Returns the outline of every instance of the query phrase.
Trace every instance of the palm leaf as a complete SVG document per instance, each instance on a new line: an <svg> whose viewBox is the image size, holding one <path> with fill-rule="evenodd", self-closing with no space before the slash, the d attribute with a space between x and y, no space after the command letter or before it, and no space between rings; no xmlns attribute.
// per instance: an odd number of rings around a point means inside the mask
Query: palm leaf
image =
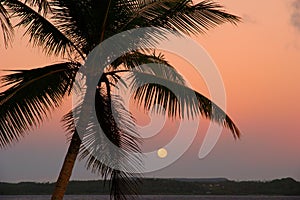
<svg viewBox="0 0 300 200"><path fill-rule="evenodd" d="M5 47L7 47L10 43L12 39L13 31L12 25L9 18L9 14L5 8L2 4L3 4L3 0L1 0L0 3L0 24L2 29L2 33L4 40Z"/></svg>
<svg viewBox="0 0 300 200"><path fill-rule="evenodd" d="M83 52L87 55L93 48L90 42L96 38L100 38L99 31L97 33L93 29L94 25L93 21L95 20L91 12L91 5L88 4L92 1L64 0L55 1L51 2L52 10L53 14L53 18L55 25L64 35L68 35L77 47Z"/></svg>
<svg viewBox="0 0 300 200"><path fill-rule="evenodd" d="M14 73L1 77L2 87L9 87L8 89L0 93L0 147L4 147L19 140L26 132L39 125L52 109L59 106L64 96L70 92L76 72L79 67L77 63L67 62L30 70L15 70Z"/></svg>
<svg viewBox="0 0 300 200"><path fill-rule="evenodd" d="M120 70L123 72L131 72L131 80L130 86L134 93L134 98L139 106L143 106L144 110L151 110L155 104L163 106L166 110L169 117L192 117L192 118L200 115L230 129L234 137L240 137L240 132L236 126L230 118L221 108L199 93L187 87L183 78L170 64L160 57L153 55L149 55L138 52L131 52L119 58L113 62L113 66L118 66L123 65L128 69L133 69L129 71ZM164 109L156 110L159 113L164 114ZM119 76L117 76L115 81L122 80ZM108 72L108 74L114 74L119 71Z"/></svg>
<svg viewBox="0 0 300 200"><path fill-rule="evenodd" d="M134 99L138 106L142 106L146 110L152 109L154 105L158 104L164 107L164 109L156 109L156 113L165 114L165 109L168 116L172 118L178 117L182 118L186 117L191 119L200 115L213 121L229 129L232 133L235 138L240 136L240 132L229 116L218 106L206 97L186 86L181 84L175 80L170 80L170 77L164 76L164 73L151 73L143 71L139 71L138 69L132 73L132 78L131 87L134 93Z"/></svg>
<svg viewBox="0 0 300 200"><path fill-rule="evenodd" d="M41 12L43 12L44 16L50 11L51 11L51 9L50 4L48 0L25 0L24 4L25 3L26 4L27 3L32 7L37 7L38 9L39 14Z"/></svg>
<svg viewBox="0 0 300 200"><path fill-rule="evenodd" d="M145 27L150 26L161 27L174 30L179 31L185 34L206 32L208 30L216 26L227 22L235 24L240 21L240 18L234 15L228 13L224 10L222 6L210 0L206 0L198 3L194 5L191 0L164 0L162 1L152 1L148 2L142 7L138 10L136 14L129 19L127 24L119 29L124 30L138 27Z"/></svg>
<svg viewBox="0 0 300 200"><path fill-rule="evenodd" d="M78 44L82 50L86 55L102 41L107 38L118 33L120 24L124 24L127 18L132 15L133 11L132 9L138 7L137 4L140 1L134 0L110 0L106 1L98 0L87 1L67 0L61 0L52 2L53 6L53 12L56 23L60 30L72 38L74 38L74 43Z"/></svg>
<svg viewBox="0 0 300 200"><path fill-rule="evenodd" d="M106 73L104 74L106 74L112 75L117 77L113 80L117 81L122 80L120 76L116 76L119 72L130 72L131 70L135 70L147 72L148 71L151 73L163 73L165 77L170 77L171 80L175 80L179 82L181 84L185 85L185 81L183 77L179 74L173 66L169 64L169 62L165 60L164 55L160 53L160 54L156 55L155 51L151 53L147 52L132 51L125 54L116 59L111 65L112 69L113 70ZM125 68L125 70L121 69ZM147 65L147 67L144 66Z"/></svg>
<svg viewBox="0 0 300 200"><path fill-rule="evenodd" d="M56 55L62 55L63 57L67 54L70 55L73 53L78 53L83 57L81 52L66 35L65 35L46 18L29 6L19 1L15 0L10 0L8 1L4 1L4 5L8 8L13 17L17 17L19 19L19 23L15 26L23 26L26 30L25 34L29 34L30 38L29 42L33 44L33 46L41 46L45 52L49 55L53 54Z"/></svg>
<svg viewBox="0 0 300 200"><path fill-rule="evenodd" d="M115 169L112 173L110 182L111 188L110 192L111 196L113 196L115 200L139 199L138 196L138 189L141 183L141 179L138 177L136 177L128 178L128 174L122 171L116 170ZM130 176L134 176L132 175L130 174Z"/></svg>
<svg viewBox="0 0 300 200"><path fill-rule="evenodd" d="M104 180L109 182L111 194L112 198L120 200L125 199L127 195L137 195L137 192L140 181L140 176L136 171L141 168L141 158L129 156L128 153L133 152L140 152L138 135L136 131L134 121L130 113L126 110L118 99L111 101L106 94L100 93L99 89L96 94L96 109L97 117L96 121L99 123L107 138L116 146L122 149L122 151L117 151L110 146L100 133L100 131L94 123L94 121L91 117L85 132L84 135L81 135L82 141L79 160L86 159L86 167L94 173L101 175ZM79 107L66 115L63 120L65 128L68 132L69 138L75 132L74 121L79 120L78 118L73 119L73 114Z"/></svg>
<svg viewBox="0 0 300 200"><path fill-rule="evenodd" d="M56 26L64 33L70 37L71 37L75 44L86 54L87 54L94 48L102 41L106 38L117 33L108 27L115 27L116 20L117 18L120 23L125 17L123 13L125 6L124 1L119 0L115 1L110 0L106 1L97 0L89 1L65 0L61 0L57 1L54 1L51 3L53 7L53 12ZM111 35L107 33L112 33Z"/></svg>

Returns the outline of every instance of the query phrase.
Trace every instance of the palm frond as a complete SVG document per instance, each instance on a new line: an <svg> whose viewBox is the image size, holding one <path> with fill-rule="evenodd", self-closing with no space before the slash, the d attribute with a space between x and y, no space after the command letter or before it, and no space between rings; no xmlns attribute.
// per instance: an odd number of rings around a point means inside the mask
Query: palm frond
<svg viewBox="0 0 300 200"><path fill-rule="evenodd" d="M137 190L140 186L141 182L140 178L136 177L130 178L129 180L128 175L128 174L123 171L117 170L115 170L112 172L110 184L111 186L110 193L111 197L113 196L115 200L125 200L130 199L132 200L139 199L138 196L138 190Z"/></svg>
<svg viewBox="0 0 300 200"><path fill-rule="evenodd" d="M3 0L1 0L0 3L0 24L2 29L2 33L4 41L5 47L9 47L7 46L11 43L13 34L13 29L12 25L10 21L9 15L7 11L3 5Z"/></svg>
<svg viewBox="0 0 300 200"><path fill-rule="evenodd" d="M193 33L193 34L206 32L208 30L221 24L229 22L230 23L235 24L240 21L240 18L236 16L225 11L222 6L215 2L210 0L206 0L198 3L194 5L191 0L165 0L161 1L151 1L146 4L134 15L129 19L127 24L120 29L125 30L138 27L145 27L150 26L161 27L178 31L182 33L187 34Z"/></svg>
<svg viewBox="0 0 300 200"><path fill-rule="evenodd" d="M111 65L113 71L106 73L115 75L119 72L128 72L131 70L136 70L146 72L153 74L159 73L163 73L162 77L163 76L168 77L172 80L174 80L179 83L185 85L185 81L184 79L168 61L166 61L163 54L156 54L155 51L151 53L149 52L145 52L133 51L125 54L116 59ZM129 70L125 70L118 71L118 69L122 69L123 66L124 68ZM121 80L119 76L116 81Z"/></svg>
<svg viewBox="0 0 300 200"><path fill-rule="evenodd" d="M186 86L184 79L176 70L172 65L165 61L163 57L154 55L149 55L139 52L130 52L115 60L112 64L114 69L118 66L122 65L131 71L120 71L125 72L130 72L130 87L134 92L134 98L138 106L142 106L146 110L152 110L153 106L157 104L162 106L164 109L157 109L156 111L161 114L165 114L165 109L166 111L168 116L172 118L178 117L180 118L189 117L193 118L200 115L213 121L229 129L235 138L240 136L240 132L228 115L218 106L206 97ZM116 77L117 81L121 79L121 77ZM110 73L115 73L119 71L113 71Z"/></svg>
<svg viewBox="0 0 300 200"><path fill-rule="evenodd" d="M136 153L140 152L138 134L135 128L134 120L131 115L123 106L117 97L116 99L112 101L102 94L101 94L99 89L96 93L96 109L97 117L96 122L99 123L105 135L105 137L97 127L93 118L90 118L90 120L83 136L81 134L82 142L79 159L86 159L86 167L94 173L101 175L107 182L109 180L111 195L114 199L127 199L126 195L137 195L137 192L140 181L140 176L136 171L141 170L142 164L141 158L134 156L129 156L130 153ZM75 130L74 121L81 119L73 118L73 113L82 108L78 107L73 112L66 115L63 120L66 129L71 137ZM111 146L112 145L118 148L117 150ZM106 136L110 142L105 139Z"/></svg>
<svg viewBox="0 0 300 200"><path fill-rule="evenodd" d="M25 34L28 34L30 37L30 43L34 46L39 46L43 48L44 52L49 55L53 54L56 55L60 55L64 57L66 54L70 55L75 53L82 54L80 50L73 43L73 42L56 27L46 18L29 6L19 1L15 0L4 1L4 4L9 10L13 17L18 18L19 22L16 26L18 27L23 26L26 30Z"/></svg>
<svg viewBox="0 0 300 200"><path fill-rule="evenodd" d="M116 1L112 1L111 4L108 17L107 18L107 23L105 29L105 38L109 37L117 33L124 31L119 28L121 27L128 23L129 17L135 14L144 3L144 1L138 0L118 0Z"/></svg>
<svg viewBox="0 0 300 200"><path fill-rule="evenodd" d="M40 13L43 12L44 17L50 10L51 12L51 9L50 4L48 0L25 0L24 4L25 3L26 4L27 3L32 7L36 7L38 8L38 12Z"/></svg>
<svg viewBox="0 0 300 200"><path fill-rule="evenodd" d="M87 54L101 42L105 38L106 27L109 22L110 18L115 14L111 12L116 8L115 4L119 4L120 0L114 1L110 0L104 1L98 0L88 1L66 0L57 0L52 2L53 7L53 11L55 22L58 28L64 33L70 36L77 45ZM118 19L121 20L121 18Z"/></svg>
<svg viewBox="0 0 300 200"><path fill-rule="evenodd" d="M14 73L1 77L2 87L9 87L8 89L0 93L0 149L17 141L28 131L39 125L52 109L59 106L64 96L69 93L73 83L74 78L79 66L78 63L66 62L30 70L13 70Z"/></svg>
<svg viewBox="0 0 300 200"><path fill-rule="evenodd" d="M138 7L139 0L112 0L104 1L98 0L88 1L66 0L57 0L52 2L53 6L53 13L55 16L54 18L58 28L64 33L71 36L76 44L80 45L80 47L85 54L87 54L101 42L105 39L118 33L120 24L124 24L126 19L133 13L133 9ZM79 41L77 44L75 41Z"/></svg>
<svg viewBox="0 0 300 200"><path fill-rule="evenodd" d="M186 86L183 77L169 64L162 59L154 55L148 55L138 52L132 52L117 59L113 64L116 66L123 64L126 68L131 69L131 81L130 86L134 91L134 98L139 106L143 106L144 110L150 110L157 104L165 108L169 117L195 117L200 115L213 121L231 130L235 138L240 136L240 132L236 126L230 118L221 108L204 96ZM156 110L158 113L165 114L163 109ZM116 78L120 81L120 76Z"/></svg>
<svg viewBox="0 0 300 200"><path fill-rule="evenodd" d="M93 30L94 23L92 22L95 20L91 12L91 5L89 5L90 1L65 0L57 0L51 2L53 16L52 18L55 25L63 34L67 35L80 50L86 54L87 54L94 48L89 43L96 38L100 38L99 33Z"/></svg>
<svg viewBox="0 0 300 200"><path fill-rule="evenodd" d="M134 93L133 97L138 106L142 106L145 110L149 110L153 108L153 106L157 104L162 106L165 109L155 109L156 113L165 114L172 118L178 117L181 118L187 117L188 118L194 118L200 115L213 121L229 129L232 133L235 138L240 136L240 132L239 130L230 118L221 108L206 97L188 87L170 79L170 77L160 76L165 74L161 73L152 74L147 72L139 71L138 72L138 68L132 75L131 87Z"/></svg>

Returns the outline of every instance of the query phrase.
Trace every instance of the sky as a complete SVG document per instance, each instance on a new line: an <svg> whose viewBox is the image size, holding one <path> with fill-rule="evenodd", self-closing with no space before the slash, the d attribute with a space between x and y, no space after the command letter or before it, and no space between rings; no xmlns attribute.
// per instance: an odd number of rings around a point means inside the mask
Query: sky
<svg viewBox="0 0 300 200"><path fill-rule="evenodd" d="M299 123L300 101L300 85L298 81L300 77L300 0L276 0L254 1L243 1L225 0L221 2L227 10L242 17L244 21L237 26L223 25L210 31L206 34L193 37L209 54L215 63L222 77L226 93L226 110L241 130L242 136L240 140L234 140L229 130L224 130L213 150L203 159L199 159L197 155L205 134L207 122L204 120L193 143L183 156L170 166L145 175L152 177L223 177L235 180L269 180L277 178L290 177L300 181L300 127ZM67 112L71 108L68 101L59 110L53 113L52 118L48 120L39 128L31 132L18 143L9 148L0 150L0 181L16 182L21 181L54 181L57 177L67 149L66 137L59 121L63 113ZM6 49L1 45L0 50L0 69L13 69L39 67L55 61L55 59L45 57L40 50L27 45L27 41L16 36L12 48ZM148 140L152 148L158 148L166 143L173 137L172 133L178 129L178 124L167 120L159 134ZM196 78L182 67L178 66L181 73L188 78L194 88L205 95L210 95L202 79ZM86 170L83 162L77 162L71 179L97 179L98 177ZM146 121L140 120L141 125L145 125ZM172 61L177 65L185 63ZM139 111L135 111L139 115Z"/></svg>

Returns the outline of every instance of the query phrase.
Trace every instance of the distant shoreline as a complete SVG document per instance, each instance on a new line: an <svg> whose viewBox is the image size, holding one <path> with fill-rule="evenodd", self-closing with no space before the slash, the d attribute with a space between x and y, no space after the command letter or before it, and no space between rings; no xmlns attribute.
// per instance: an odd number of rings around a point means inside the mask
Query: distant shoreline
<svg viewBox="0 0 300 200"><path fill-rule="evenodd" d="M238 195L254 195L261 196L265 195L272 196L300 196L300 183L291 178L276 179L271 181L234 181L223 178L207 179L188 179L183 178L165 179L145 178L139 192L142 195ZM31 182L9 183L0 182L0 195L49 195L52 193L55 183L39 183ZM69 195L108 195L109 193L108 182L103 188L104 181L100 180L94 180L92 181L71 181L68 186L66 194Z"/></svg>
<svg viewBox="0 0 300 200"><path fill-rule="evenodd" d="M273 196L267 195L269 196L255 195L202 195L140 195L138 199L143 200L229 200L227 199L236 200L299 200L299 196ZM51 197L51 195L7 195L1 196L0 194L0 200L35 200L49 200ZM63 200L73 200L77 199L84 200L99 200L97 199L106 200L110 200L110 196L108 195L65 195Z"/></svg>

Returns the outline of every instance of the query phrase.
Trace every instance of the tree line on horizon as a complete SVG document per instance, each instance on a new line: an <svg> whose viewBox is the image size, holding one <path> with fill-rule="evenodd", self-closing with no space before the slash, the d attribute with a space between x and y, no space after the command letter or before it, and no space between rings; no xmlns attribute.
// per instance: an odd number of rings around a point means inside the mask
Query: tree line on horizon
<svg viewBox="0 0 300 200"><path fill-rule="evenodd" d="M300 183L291 178L276 179L271 181L234 181L225 179L221 180L210 179L205 180L187 179L186 180L176 179L144 178L139 195L272 195L283 195L296 196L300 195ZM36 183L32 182L10 183L0 183L0 195L50 195L55 187L55 183ZM66 193L68 195L109 195L109 186L101 187L104 183L103 179L96 181L70 181Z"/></svg>

